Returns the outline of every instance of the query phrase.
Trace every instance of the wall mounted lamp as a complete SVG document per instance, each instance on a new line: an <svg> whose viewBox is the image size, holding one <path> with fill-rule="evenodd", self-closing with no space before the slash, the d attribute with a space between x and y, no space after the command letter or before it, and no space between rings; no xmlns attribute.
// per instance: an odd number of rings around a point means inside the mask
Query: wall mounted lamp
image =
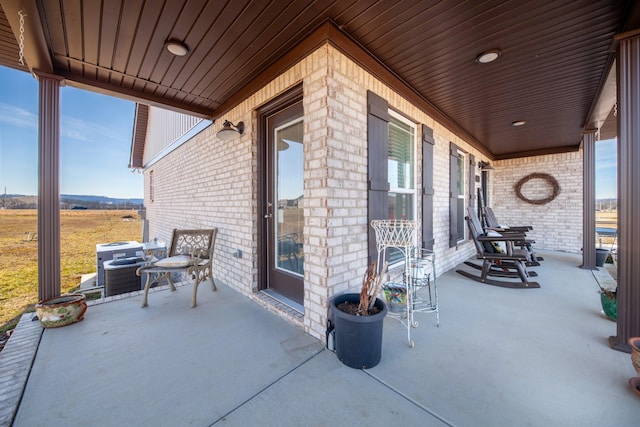
<svg viewBox="0 0 640 427"><path fill-rule="evenodd" d="M494 169L489 162L479 161L478 164L479 169L483 171L493 170Z"/></svg>
<svg viewBox="0 0 640 427"><path fill-rule="evenodd" d="M237 126L231 122L225 119L222 129L216 133L217 138L222 140L229 141L233 140L237 138L242 134L244 130L244 126L243 122L238 122Z"/></svg>

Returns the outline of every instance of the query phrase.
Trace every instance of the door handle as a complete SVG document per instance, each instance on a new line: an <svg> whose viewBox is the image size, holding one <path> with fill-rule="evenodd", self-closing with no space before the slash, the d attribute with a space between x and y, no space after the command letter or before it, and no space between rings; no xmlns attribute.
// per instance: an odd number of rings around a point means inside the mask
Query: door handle
<svg viewBox="0 0 640 427"><path fill-rule="evenodd" d="M272 216L271 210L273 205L271 202L267 202L266 206L267 208L267 212L264 216L265 219L269 219L273 217Z"/></svg>

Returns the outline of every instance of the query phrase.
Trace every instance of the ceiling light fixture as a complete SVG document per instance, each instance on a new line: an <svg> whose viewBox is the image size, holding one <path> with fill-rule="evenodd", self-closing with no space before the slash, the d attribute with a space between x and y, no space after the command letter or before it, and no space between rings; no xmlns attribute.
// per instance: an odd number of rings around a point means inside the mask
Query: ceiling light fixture
<svg viewBox="0 0 640 427"><path fill-rule="evenodd" d="M517 127L525 125L527 122L524 120L516 120L518 121L513 121L511 124L512 126Z"/></svg>
<svg viewBox="0 0 640 427"><path fill-rule="evenodd" d="M179 41L175 40L168 40L165 44L165 48L172 54L176 56L180 56L181 57L187 55L189 51L188 47L183 43Z"/></svg>
<svg viewBox="0 0 640 427"><path fill-rule="evenodd" d="M476 57L475 62L483 64L490 63L498 59L501 55L501 51L498 49L494 49L483 52Z"/></svg>
<svg viewBox="0 0 640 427"><path fill-rule="evenodd" d="M231 121L225 120L222 129L216 133L217 138L222 140L229 141L233 140L237 138L242 134L244 130L244 126L243 122L239 122L236 126Z"/></svg>

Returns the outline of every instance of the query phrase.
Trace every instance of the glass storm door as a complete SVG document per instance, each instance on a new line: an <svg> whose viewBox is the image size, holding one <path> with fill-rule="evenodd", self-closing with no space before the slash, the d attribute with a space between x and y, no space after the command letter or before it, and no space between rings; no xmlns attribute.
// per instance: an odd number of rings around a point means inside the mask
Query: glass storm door
<svg viewBox="0 0 640 427"><path fill-rule="evenodd" d="M304 267L303 230L304 224L303 173L303 116L302 102L299 102L267 118L266 180L267 184L264 216L267 239L266 249L267 283L268 288L298 303L303 305L304 285L303 281Z"/></svg>

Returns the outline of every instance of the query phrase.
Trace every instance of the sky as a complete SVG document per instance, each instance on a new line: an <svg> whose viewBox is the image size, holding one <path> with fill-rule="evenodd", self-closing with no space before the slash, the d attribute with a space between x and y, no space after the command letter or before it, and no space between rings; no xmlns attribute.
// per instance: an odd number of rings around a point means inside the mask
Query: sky
<svg viewBox="0 0 640 427"><path fill-rule="evenodd" d="M595 173L596 189L596 199L617 198L617 140L615 139L596 141L595 147L596 169Z"/></svg>
<svg viewBox="0 0 640 427"><path fill-rule="evenodd" d="M103 196L117 198L143 198L143 176L128 168L136 103L125 100L63 85L60 91L61 118L60 129L60 194ZM38 195L38 83L31 74L0 66L0 192L10 194Z"/></svg>

